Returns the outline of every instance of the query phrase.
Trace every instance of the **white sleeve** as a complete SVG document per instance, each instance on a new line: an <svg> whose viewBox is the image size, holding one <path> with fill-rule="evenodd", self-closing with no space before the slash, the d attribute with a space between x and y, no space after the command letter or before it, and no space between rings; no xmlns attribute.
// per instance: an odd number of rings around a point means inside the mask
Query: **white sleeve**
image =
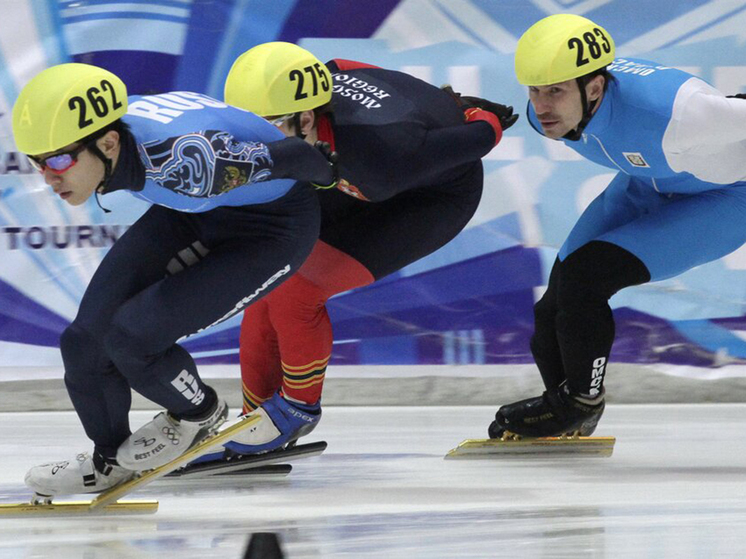
<svg viewBox="0 0 746 559"><path fill-rule="evenodd" d="M696 78L692 78L683 84L677 94L672 110L671 121L665 135L671 138L664 137L664 146L669 139L671 151L685 151L702 145L723 144L746 141L746 99L727 98L716 89Z"/></svg>
<svg viewBox="0 0 746 559"><path fill-rule="evenodd" d="M676 172L689 172L703 181L725 184L746 180L746 99L727 98L719 91L697 78L690 78L679 90L673 105L671 119L663 137L662 147L670 167Z"/></svg>

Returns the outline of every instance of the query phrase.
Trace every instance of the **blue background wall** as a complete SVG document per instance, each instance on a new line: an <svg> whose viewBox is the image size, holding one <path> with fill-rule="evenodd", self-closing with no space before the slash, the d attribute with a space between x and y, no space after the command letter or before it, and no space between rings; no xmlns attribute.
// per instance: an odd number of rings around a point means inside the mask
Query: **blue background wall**
<svg viewBox="0 0 746 559"><path fill-rule="evenodd" d="M379 0L370 2L333 0L163 0L154 2L5 0L0 32L0 365L59 365L58 335L75 316L77 304L98 262L115 240L144 210L143 204L118 193L106 196L107 216L92 203L74 209L55 198L14 147L9 113L19 90L38 70L67 60L97 64L120 74L133 94L189 89L221 98L223 81L234 58L254 45L271 40L298 42L324 60L336 57L355 59L411 73L436 85L449 82L458 90L511 104L524 113L527 94L514 80L512 56L518 36L534 21L555 12L584 14L604 26L616 39L618 56L642 57L695 72L728 94L746 90L746 3L733 1L583 0ZM431 256L370 287L335 297L329 306L335 328L334 364L528 363L533 301L541 294L555 252L581 211L612 177L608 170L579 159L562 145L539 137L522 118L485 160L486 184L484 199L475 218L456 240ZM745 251L741 251L668 281L623 291L612 300L619 327L613 357L616 361L680 363L710 367L746 360ZM237 362L237 319L184 342L204 362Z"/></svg>

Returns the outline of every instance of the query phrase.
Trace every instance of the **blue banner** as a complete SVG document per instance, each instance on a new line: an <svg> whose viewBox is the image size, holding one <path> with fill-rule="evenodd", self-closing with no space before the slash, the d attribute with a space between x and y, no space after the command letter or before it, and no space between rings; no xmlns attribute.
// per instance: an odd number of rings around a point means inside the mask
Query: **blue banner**
<svg viewBox="0 0 746 559"><path fill-rule="evenodd" d="M6 0L0 28L0 351L3 365L59 365L58 336L74 317L80 297L103 254L144 210L146 205L120 192L105 197L112 214L104 214L93 202L75 209L58 200L13 145L9 112L19 91L36 72L67 60L100 65L120 75L133 95L186 89L222 98L223 82L235 57L258 43L281 40L299 43L322 59L347 58L408 72L436 85L450 83L458 91L513 105L524 114L528 94L513 77L513 54L518 37L538 19L557 12L579 13L603 25L615 38L618 56L641 57L694 72L728 95L746 90L746 3L720 0L511 0L384 0L363 3L340 0L160 0L155 2L103 0L66 1ZM538 136L523 117L485 159L485 193L476 217L455 240L432 255L371 286L337 296L328 303L335 330L333 364L464 364L531 363L528 341L533 328L532 304L541 295L558 248L582 211L613 177L611 172L582 159L561 144ZM612 299L618 334L612 356L616 361L682 363L709 367L746 361L746 249L740 249L729 256L666 281L624 290ZM183 342L203 362L238 362L238 318Z"/></svg>

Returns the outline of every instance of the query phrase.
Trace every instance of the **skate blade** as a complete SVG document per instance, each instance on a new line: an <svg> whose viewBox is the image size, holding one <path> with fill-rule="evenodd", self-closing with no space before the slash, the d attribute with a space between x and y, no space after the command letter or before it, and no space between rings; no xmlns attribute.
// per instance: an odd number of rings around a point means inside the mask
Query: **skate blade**
<svg viewBox="0 0 746 559"><path fill-rule="evenodd" d="M158 486L165 486L170 487L175 486L194 487L194 483L199 483L199 487L214 487L249 486L255 483L262 483L283 480L292 472L292 466L288 464L274 464L239 470L233 470L222 472L200 472L174 476L168 475L158 480Z"/></svg>
<svg viewBox="0 0 746 559"><path fill-rule="evenodd" d="M241 471L280 463L293 459L307 458L318 456L324 452L328 445L324 440L318 442L305 444L283 449L279 449L262 454L246 455L231 458L227 460L223 459L195 464L191 464L167 474L166 479L175 478L194 478L228 473L234 471Z"/></svg>
<svg viewBox="0 0 746 559"><path fill-rule="evenodd" d="M100 509L115 502L120 498L164 476L170 472L194 460L200 456L209 452L215 448L232 439L237 434L253 426L261 420L261 416L256 415L252 416L244 416L236 421L225 424L214 434L208 437L175 459L162 466L141 473L132 479L105 491L99 494L90 504L91 509Z"/></svg>
<svg viewBox="0 0 746 559"><path fill-rule="evenodd" d="M0 516L6 517L41 516L53 516L60 515L81 516L90 514L93 510L91 506L91 501L71 501L46 504L21 503L15 504L0 504ZM133 500L113 503L96 510L96 514L114 514L121 515L144 514L152 514L158 511L159 502L150 500Z"/></svg>
<svg viewBox="0 0 746 559"><path fill-rule="evenodd" d="M552 457L563 456L585 456L610 457L613 452L616 437L548 437L544 438L500 439L467 439L446 454L445 459L483 459L497 457L548 456Z"/></svg>

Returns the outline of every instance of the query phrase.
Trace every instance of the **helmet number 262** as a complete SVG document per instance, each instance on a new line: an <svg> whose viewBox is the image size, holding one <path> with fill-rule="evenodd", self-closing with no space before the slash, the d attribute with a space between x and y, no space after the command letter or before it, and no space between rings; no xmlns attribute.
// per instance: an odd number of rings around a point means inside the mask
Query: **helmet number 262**
<svg viewBox="0 0 746 559"><path fill-rule="evenodd" d="M313 90L311 94L314 97L318 95L319 81L322 89L325 92L329 91L330 85L327 75L322 71L319 63L304 67L302 71L298 69L291 70L289 74L289 80L297 82L295 100L300 100L308 97L308 92L305 91L305 74L309 75L312 81L312 86Z"/></svg>
<svg viewBox="0 0 746 559"><path fill-rule="evenodd" d="M577 49L577 53L576 66L579 67L589 63L590 60L585 56L584 47L588 46L588 53L592 59L597 59L601 57L602 51L607 54L611 51L611 46L609 40L600 28L594 28L593 33L589 32L582 33L582 40L577 37L571 37L568 41L568 49ZM598 42L597 37L601 39L601 43Z"/></svg>
<svg viewBox="0 0 746 559"><path fill-rule="evenodd" d="M86 98L79 96L75 96L69 99L68 104L69 109L73 111L78 109L78 127L82 129L94 123L94 118L89 117L88 110L92 110L96 117L101 118L105 117L111 109L115 110L122 107L122 103L117 99L114 87L108 80L101 80L100 87L90 87L86 93ZM107 96L110 99L111 107L107 101ZM103 93L109 93L106 97Z"/></svg>

